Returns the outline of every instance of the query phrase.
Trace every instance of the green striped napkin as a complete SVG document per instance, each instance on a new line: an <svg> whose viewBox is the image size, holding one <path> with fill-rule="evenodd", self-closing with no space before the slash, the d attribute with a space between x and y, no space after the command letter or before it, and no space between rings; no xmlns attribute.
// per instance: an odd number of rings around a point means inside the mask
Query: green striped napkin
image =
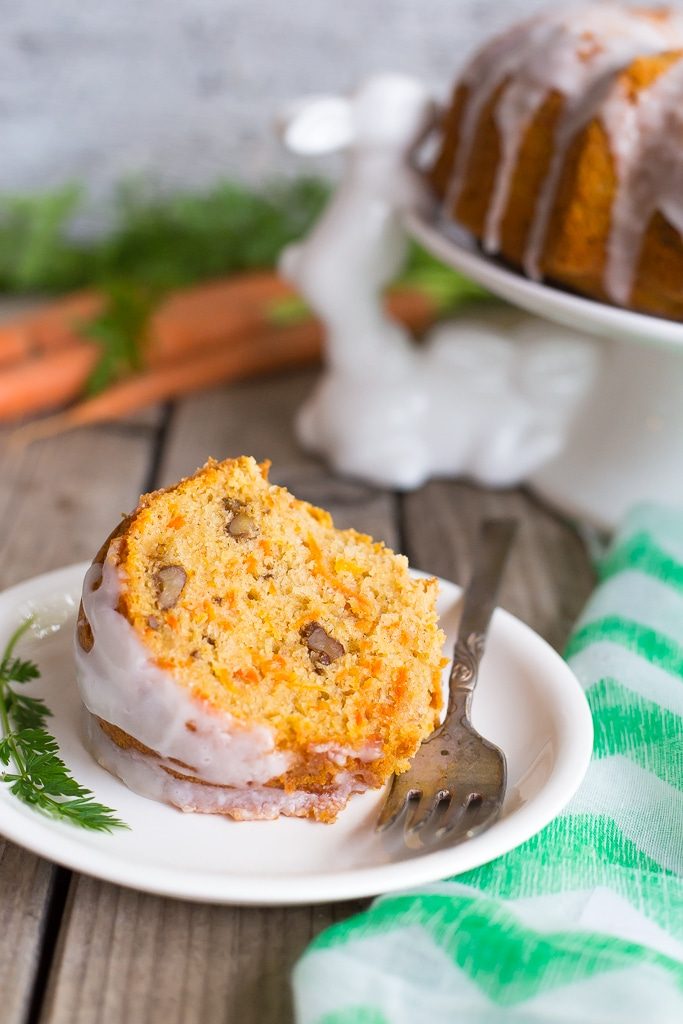
<svg viewBox="0 0 683 1024"><path fill-rule="evenodd" d="M498 860L458 877L407 893L381 896L367 912L329 928L314 941L293 971L298 1024L490 1024L494 1022L595 1022L677 1024L683 1023L683 513L646 506L633 512L601 564L601 582L576 627L567 650L568 661L586 689L595 723L594 755L583 785L564 813L534 838Z"/></svg>

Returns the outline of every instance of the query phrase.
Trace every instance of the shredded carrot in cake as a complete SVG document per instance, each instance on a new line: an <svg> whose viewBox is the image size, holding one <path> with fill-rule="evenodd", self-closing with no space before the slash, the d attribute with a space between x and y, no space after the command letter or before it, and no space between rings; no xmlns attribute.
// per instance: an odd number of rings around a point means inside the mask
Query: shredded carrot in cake
<svg viewBox="0 0 683 1024"><path fill-rule="evenodd" d="M120 606L160 667L170 671L178 683L239 723L268 725L278 746L302 754L316 745L360 749L381 739L381 756L362 765L379 780L407 767L410 754L436 725L443 640L435 612L436 582L411 579L405 559L362 533L335 529L329 513L292 497L285 489L269 484L264 468L248 457L209 464L171 489L147 496L130 519L121 544L118 566L125 583ZM319 769L327 780L340 766L326 761ZM316 772L310 769L306 784L315 785Z"/></svg>

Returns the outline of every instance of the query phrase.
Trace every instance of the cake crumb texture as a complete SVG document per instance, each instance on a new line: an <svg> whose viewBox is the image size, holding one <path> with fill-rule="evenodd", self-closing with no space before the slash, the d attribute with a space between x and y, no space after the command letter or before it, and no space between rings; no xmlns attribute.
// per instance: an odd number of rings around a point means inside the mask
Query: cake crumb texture
<svg viewBox="0 0 683 1024"><path fill-rule="evenodd" d="M404 771L419 744L438 722L443 638L436 616L437 580L411 578L406 559L355 530L336 530L329 514L267 481L268 464L242 457L219 462L210 459L197 473L170 488L144 496L120 535L111 542L107 558L117 566L122 586L118 609L131 623L152 659L195 697L219 713L227 713L246 726L263 723L273 731L277 747L301 754L291 771L274 785L319 788L331 783L338 769L328 751L343 748L357 767L379 785L394 771Z"/></svg>

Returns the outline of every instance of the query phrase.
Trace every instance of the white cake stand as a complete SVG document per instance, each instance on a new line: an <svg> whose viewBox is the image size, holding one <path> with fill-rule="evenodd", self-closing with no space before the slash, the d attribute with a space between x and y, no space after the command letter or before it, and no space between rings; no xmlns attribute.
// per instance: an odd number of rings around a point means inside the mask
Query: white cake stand
<svg viewBox="0 0 683 1024"><path fill-rule="evenodd" d="M279 125L286 146L301 155L345 152L345 167L333 197L307 236L283 251L279 266L324 324L324 371L297 416L297 434L304 447L327 459L336 470L384 486L409 490L433 476L467 476L487 486L509 486L527 480L564 511L610 527L635 503L651 500L683 505L683 324L624 311L533 282L481 255L471 243L434 219L433 202L414 161L436 120L436 105L426 84L403 74L372 75L348 96L317 96L301 99L284 112ZM482 308L435 327L416 348L406 329L386 314L381 294L400 269L408 234L442 260L518 308Z"/></svg>
<svg viewBox="0 0 683 1024"><path fill-rule="evenodd" d="M532 476L532 484L542 495L567 512L586 518L598 525L614 526L630 506L643 501L658 501L683 507L683 323L639 314L576 296L551 286L535 283L481 254L464 233L413 212L406 217L407 232L437 258L516 306L593 338L600 355L600 369L580 415L571 430L561 453Z"/></svg>

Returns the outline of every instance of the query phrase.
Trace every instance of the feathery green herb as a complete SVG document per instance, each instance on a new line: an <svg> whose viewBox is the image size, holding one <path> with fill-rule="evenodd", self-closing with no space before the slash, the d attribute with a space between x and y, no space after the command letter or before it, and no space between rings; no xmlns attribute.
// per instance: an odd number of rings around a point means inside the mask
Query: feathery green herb
<svg viewBox="0 0 683 1024"><path fill-rule="evenodd" d="M74 780L60 756L57 742L45 727L50 711L42 699L30 696L16 688L39 677L39 669L33 662L19 658L15 653L16 645L31 624L31 618L22 623L9 640L0 663L0 764L6 768L0 776L17 798L52 818L63 820L91 830L104 831L128 827L109 808L95 801L92 793Z"/></svg>

